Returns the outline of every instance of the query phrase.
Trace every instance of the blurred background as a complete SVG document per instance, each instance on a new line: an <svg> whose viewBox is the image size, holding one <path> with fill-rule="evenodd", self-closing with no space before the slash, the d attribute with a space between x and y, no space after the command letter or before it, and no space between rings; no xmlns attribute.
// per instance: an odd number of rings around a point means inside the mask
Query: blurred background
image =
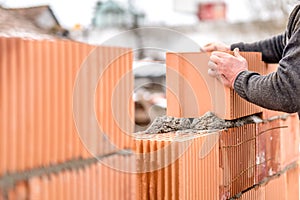
<svg viewBox="0 0 300 200"><path fill-rule="evenodd" d="M228 44L241 41L250 42L266 38L282 32L285 28L288 16L296 1L272 0L158 0L105 0L101 1L93 0L78 1L56 0L0 0L0 36L9 36L43 38L63 38L67 40L73 40L94 45L107 44L114 46L122 46L125 40L133 42L125 47L137 48L145 42L143 35L133 32L129 34L122 40L108 40L123 31L137 28L154 27L164 27L181 33L192 40L200 46L213 41L221 41ZM165 87L165 50L135 49L133 70L135 78L135 88L133 96L135 103L135 111L136 131L144 130L156 116L164 115L166 110ZM173 40L168 40L168 35L153 35L154 39L160 38L162 43L169 45L176 45Z"/></svg>

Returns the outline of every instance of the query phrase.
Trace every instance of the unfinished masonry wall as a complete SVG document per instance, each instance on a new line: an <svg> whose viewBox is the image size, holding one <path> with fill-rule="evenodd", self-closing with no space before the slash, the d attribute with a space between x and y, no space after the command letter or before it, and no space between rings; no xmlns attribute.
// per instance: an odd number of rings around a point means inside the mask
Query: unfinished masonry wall
<svg viewBox="0 0 300 200"><path fill-rule="evenodd" d="M113 113L110 107L113 97L120 110L126 110L133 115L133 100L124 101L124 96L130 97L133 86L133 79L131 71L133 58L131 50L124 48L92 46L76 42L60 40L36 40L16 38L0 38L0 170L0 199L118 199L132 199L135 195L129 191L135 187L130 174L122 173L99 164L93 156L98 156L99 160L114 160L114 163L118 162L125 156L118 151L132 147L132 140L119 127L114 119ZM92 114L96 115L99 127L106 133L106 137L94 133L97 127L90 123L93 116L85 108L90 101L96 112ZM126 127L126 131L133 132L132 122L126 113L118 113L119 123ZM82 77L78 97L73 96L80 70L87 66L95 66L92 71L85 72ZM103 141L107 139L120 150L112 149L104 145ZM85 109L77 110L79 118L77 122L74 121L74 106ZM112 93L122 78L121 92ZM107 66L101 77L94 76L100 71L100 66ZM91 83L97 83L94 93L90 94L89 88L94 87ZM128 167L136 167L131 162L127 162ZM84 131L79 132L79 124ZM133 159L130 155L125 158ZM89 149L85 148L88 142ZM91 148L94 152L88 152Z"/></svg>
<svg viewBox="0 0 300 200"><path fill-rule="evenodd" d="M298 115L286 115L272 120L230 128L226 130L204 131L196 132L190 129L167 133L153 135L145 133L138 136L136 140L136 148L139 153L143 153L138 160L137 167L149 171L146 173L141 173L137 175L137 189L138 199L157 199L161 198L170 199L227 199L231 198L254 199L299 199L299 190L294 188L299 188L299 128L293 129L294 125L299 126ZM173 159L178 156L176 160L168 165L165 160ZM153 170L153 161L159 170ZM160 150L164 147L164 151ZM276 196L280 192L280 196Z"/></svg>
<svg viewBox="0 0 300 200"><path fill-rule="evenodd" d="M208 111L213 111L227 119L238 119L247 115L258 114L263 121L219 130L203 131L188 129L159 134L140 133L134 138L127 136L114 119L114 114L110 110L111 101L115 102L119 110L128 110L132 117L133 105L131 101L125 101L122 97L131 95L133 80L130 74L132 62L132 54L130 50L121 48L101 47L92 60L84 61L96 47L68 41L45 41L25 40L17 38L0 38L1 57L0 62L0 99L1 103L0 122L0 199L158 199L226 199L230 198L251 199L299 199L299 121L298 116L267 110L244 101L234 91L225 88L213 78L205 82L201 76L207 73L206 65L208 56L202 53L171 53L167 55L167 87L168 115L185 118L198 117ZM89 136L96 129L88 123L91 116L86 109L78 110L85 131L79 136L72 112L72 97L76 78L80 68L86 64L99 64L121 54L114 62L106 63L110 66L99 81L92 78L96 70L84 75L83 80L87 80L83 88L91 88L90 82L97 82L95 101L96 116L103 131L107 133L108 139L120 149L116 151L101 145L104 138L97 135ZM249 62L250 69L265 74L277 69L273 65L269 66L262 62L260 53L243 53ZM116 168L125 166L129 170L138 174L123 172L100 163L87 150L79 139L88 141L100 161L113 164ZM133 132L128 114L117 112L127 132ZM79 90L82 107L89 102L85 97L91 94L86 90ZM123 79L119 93L111 93ZM212 92L208 92L208 85L213 86ZM203 73L199 73L198 69L206 69ZM133 152L124 151L130 148Z"/></svg>
<svg viewBox="0 0 300 200"><path fill-rule="evenodd" d="M216 80L211 78L203 79L207 72L208 54L202 53L168 53L167 58L167 99L168 103L167 114L171 116L186 118L196 118L208 111L213 111L219 116L228 120L239 120L243 117L256 114L262 118L255 123L243 124L238 126L222 130L196 132L190 129L174 132L171 140L170 133L165 133L150 139L137 140L136 143L139 148L153 151L152 147L162 142L174 146L179 146L184 141L190 141L191 145L179 159L171 165L164 168L159 172L170 173L164 176L155 172L140 174L138 180L141 186L138 190L138 194L144 194L138 199L150 199L154 196L169 199L243 199L299 199L299 122L298 115L267 110L243 100L232 90L224 87ZM264 74L277 70L275 65L268 65L262 62L260 53L244 53L242 54L249 63L249 69ZM169 184L173 189L169 193L165 193L166 188L160 186ZM147 157L140 160L143 164L155 159ZM213 143L210 139L212 132L218 137ZM199 157L204 149L210 149L204 157ZM153 184L162 180L165 184ZM215 167L214 163L218 163L217 170ZM211 186L212 182L218 185ZM205 140L209 142L198 143ZM161 156L169 154L164 152ZM152 154L158 157L160 155Z"/></svg>

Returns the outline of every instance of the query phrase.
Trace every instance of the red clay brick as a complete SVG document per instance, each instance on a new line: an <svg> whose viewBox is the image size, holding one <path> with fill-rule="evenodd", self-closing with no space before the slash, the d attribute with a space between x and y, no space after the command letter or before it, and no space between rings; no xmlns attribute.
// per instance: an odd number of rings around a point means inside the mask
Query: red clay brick
<svg viewBox="0 0 300 200"><path fill-rule="evenodd" d="M262 116L261 114L262 119L266 120L271 119L275 117L281 116L284 115L288 114L283 112L266 109L263 109L262 112Z"/></svg>
<svg viewBox="0 0 300 200"><path fill-rule="evenodd" d="M101 173L101 179L100 177L102 187L97 189L98 195L100 195L100 199L113 199L119 197L122 199L135 199L135 185L136 175L133 173L122 172L112 168L111 166L106 166L103 164L96 164L97 173ZM114 163L117 167L126 166L130 168L134 171L135 165L135 161L134 156L125 157L116 155L109 158L106 158L108 163Z"/></svg>
<svg viewBox="0 0 300 200"><path fill-rule="evenodd" d="M267 74L277 71L278 65L279 64L274 64L276 63L272 64L267 64Z"/></svg>
<svg viewBox="0 0 300 200"><path fill-rule="evenodd" d="M16 150L16 141L17 139L16 130L18 110L17 109L14 105L18 101L16 91L17 93L17 80L15 74L17 74L17 69L18 67L16 62L17 58L17 53L18 51L16 47L17 44L16 41L12 41L7 43L7 49L5 49L9 52L10 58L11 59L7 59L7 66L3 66L5 67L9 66L10 67L7 74L9 80L8 81L8 87L4 89L7 91L8 95L8 106L7 104L8 109L8 113L6 117L7 117L11 115L10 121L6 119L5 123L7 123L7 132L3 134L8 134L7 145L8 148L10 148L10 151L6 151L7 155L5 156L8 158L7 162L7 166L8 170L7 171L11 172L15 171L17 167L16 164L17 160L16 155L17 151Z"/></svg>
<svg viewBox="0 0 300 200"><path fill-rule="evenodd" d="M2 105L8 105L9 103L8 99L8 95L6 95L4 91L6 91L8 87L8 78L9 80L8 73L9 69L6 67L8 58L7 59L9 51L1 51L1 55L2 55L0 62L0 70L1 92L2 100L1 98ZM7 161L8 163L7 154L7 146L8 134L3 134L8 132L8 130L7 123L0 123L1 132L0 137L0 158L1 156L2 160L0 163L0 175L6 173L7 169ZM0 119L3 120L7 118L8 112L8 106L3 106L1 111L0 114ZM3 38L0 38L0 48L3 49L7 49L7 40Z"/></svg>
<svg viewBox="0 0 300 200"><path fill-rule="evenodd" d="M90 193L90 199L92 200L96 200L97 198L96 196L97 192L93 192L98 190L96 183L97 181L96 171L96 167L95 165L91 165L89 171L90 169L90 183L89 187Z"/></svg>
<svg viewBox="0 0 300 200"><path fill-rule="evenodd" d="M14 188L10 189L8 192L8 199L11 200L15 200L13 199L20 200L24 200L28 199L28 187L26 183L24 182L20 182L16 184ZM1 200L1 196L0 198ZM5 197L4 199L6 199Z"/></svg>
<svg viewBox="0 0 300 200"><path fill-rule="evenodd" d="M248 191L241 196L240 200L264 200L266 199L265 195L266 197L265 190L265 186L259 186L259 187L251 189L252 190Z"/></svg>
<svg viewBox="0 0 300 200"><path fill-rule="evenodd" d="M78 136L73 117L73 94L75 81L80 68L92 50L97 49L93 58L86 64L104 64L111 58L123 53L128 52L110 63L108 71L101 83L105 85L107 90L105 94L97 90L96 98L92 99L95 104L99 124L107 124L104 130L113 144L120 148L130 147L132 142L129 136L125 135L115 120L110 107L114 90L118 84L121 84L121 90L113 95L129 97L125 100L117 97L114 103L119 105L120 112L125 113L120 116L121 125L126 127L128 132L133 132L130 119L133 113L133 101L130 97L133 86L133 79L131 71L132 53L129 49L112 47L97 47L69 41L55 40L43 40L39 41L16 38L0 38L1 62L0 60L1 80L0 100L3 107L0 116L0 156L2 160L0 164L0 176L8 172L16 172L63 162L80 157L86 158L91 156L84 147ZM106 153L110 151L104 146L98 145L95 153ZM86 76L87 86L95 73ZM126 74L121 83L117 81ZM100 138L94 138L94 141L100 141ZM103 112L108 107L108 112ZM129 111L130 107L130 114L123 111ZM89 129L94 130L95 126Z"/></svg>
<svg viewBox="0 0 300 200"><path fill-rule="evenodd" d="M143 169L149 169L150 172L138 174L138 184L142 182L143 186L137 187L137 194L141 195L136 199L163 199L219 199L219 158L218 133L214 133L205 135L188 135L190 134L177 135L174 133L169 133L165 134L160 134L150 139L136 139L137 151L144 154L138 160L137 165ZM176 160L172 161L179 153L183 154ZM145 154L147 152L152 154Z"/></svg>
<svg viewBox="0 0 300 200"><path fill-rule="evenodd" d="M260 182L264 177L270 176L279 172L283 170L288 166L293 163L299 160L299 146L300 142L299 133L299 120L297 114L291 115L286 115L284 120L279 118L258 125L258 129L257 150L257 160L258 164L257 169L257 174L258 178L256 182Z"/></svg>
<svg viewBox="0 0 300 200"><path fill-rule="evenodd" d="M298 200L300 199L299 192L299 177L300 173L299 169L299 165L298 164L295 168L291 169L286 172L287 192L287 199L290 200Z"/></svg>
<svg viewBox="0 0 300 200"><path fill-rule="evenodd" d="M35 178L31 178L28 182L29 193L28 198L31 200L37 200L42 199L42 183L40 178L38 177L33 177Z"/></svg>
<svg viewBox="0 0 300 200"><path fill-rule="evenodd" d="M41 180L40 179L41 183L41 199L46 200L51 200L49 199L50 195L49 186L49 181L50 183L48 176L43 176L40 178Z"/></svg>
<svg viewBox="0 0 300 200"><path fill-rule="evenodd" d="M120 148L127 148L132 147L132 139L127 135L133 132L133 125L130 120L132 111L130 109L134 108L132 103L131 94L133 86L133 76L131 72L132 54L131 52L125 52L121 50L117 49L113 50L116 55L120 54L117 59L110 63L108 68L105 71L102 76L99 80L99 83L97 88L95 102L101 102L101 104L95 104L95 108L97 112L97 116L100 121L100 125L103 132L108 133L108 137L114 145ZM122 95L122 101L118 100L118 94ZM122 76L126 75L125 78ZM102 55L98 55L99 57ZM105 94L105 98L103 97Z"/></svg>
<svg viewBox="0 0 300 200"><path fill-rule="evenodd" d="M35 177L31 178L27 181L17 183L15 187L8 191L9 199L15 199L19 200L24 199L31 199L29 200L42 199L49 200L53 199L74 200L89 199L93 200L102 199L126 199L130 200L136 198L135 184L136 176L134 173L124 172L119 171L103 164L96 163L78 170L66 170L58 173L40 177ZM113 163L119 168L127 165L127 169L135 170L135 163L134 156L129 156L125 157L122 155L116 155L102 160L107 163Z"/></svg>
<svg viewBox="0 0 300 200"><path fill-rule="evenodd" d="M265 187L266 193L266 200L272 199L273 200L288 200L287 195L287 189L286 178L286 174L282 174L277 178L273 179L269 182L267 184Z"/></svg>
<svg viewBox="0 0 300 200"><path fill-rule="evenodd" d="M167 114L171 116L182 117L195 117L202 115L208 111L214 111L219 116L226 119L233 119L257 113L262 112L262 108L246 101L237 95L233 90L224 87L220 82L215 79L208 77L207 72L208 68L207 66L209 59L209 54L197 52L199 53L167 53L166 61L167 69L167 101L168 103ZM249 70L258 72L262 74L266 74L266 64L261 61L261 54L252 52L240 52L246 58L249 64Z"/></svg>
<svg viewBox="0 0 300 200"><path fill-rule="evenodd" d="M273 136L271 135L278 135L277 131L280 131L278 130L271 130L270 127L270 123L265 123L263 124L259 124L257 141L256 142L256 152L257 150L256 159L256 165L257 163L256 170L256 183L259 183L274 173L279 171L279 167L277 163L273 160L275 160L275 153L277 148L279 148L278 141L279 140L273 140Z"/></svg>
<svg viewBox="0 0 300 200"><path fill-rule="evenodd" d="M256 124L251 124L240 127L231 128L227 131L222 131L220 135L220 165L223 175L222 174L223 181L220 189L222 193L223 198L227 197L231 197L251 187L255 184L256 172Z"/></svg>

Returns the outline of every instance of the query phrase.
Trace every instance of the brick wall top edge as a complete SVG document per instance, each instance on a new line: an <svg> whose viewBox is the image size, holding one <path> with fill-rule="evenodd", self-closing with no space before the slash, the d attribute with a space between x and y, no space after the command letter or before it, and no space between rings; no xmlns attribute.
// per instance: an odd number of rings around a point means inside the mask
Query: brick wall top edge
<svg viewBox="0 0 300 200"><path fill-rule="evenodd" d="M195 54L208 54L209 56L210 52L166 52L166 54L183 54L181 55L190 54L188 55ZM246 52L240 51L241 54L247 53L248 54L257 55L261 55L261 52ZM233 54L233 51L227 51L227 53Z"/></svg>
<svg viewBox="0 0 300 200"><path fill-rule="evenodd" d="M144 133L137 135L136 134L134 140L138 140L161 141L180 141L178 142L184 141L191 140L196 138L209 136L212 135L219 134L224 130L216 130L211 132L205 131L204 131L196 133L191 131L192 132L186 132L188 131L182 132L174 132L155 134L148 134Z"/></svg>
<svg viewBox="0 0 300 200"><path fill-rule="evenodd" d="M49 42L67 43L82 45L83 45L96 48L97 47L98 47L117 48L121 50L130 51L132 51L132 49L130 48L114 46L100 45L93 45L77 41L67 40L69 39L58 38L54 38L48 37L50 38L44 37L39 37L35 38L27 37L7 37L0 35L0 40L5 40L3 39L10 40L27 41L31 41L44 42L42 41Z"/></svg>
<svg viewBox="0 0 300 200"><path fill-rule="evenodd" d="M23 37L19 36L21 37L15 36L8 36L0 35L0 39L15 40L21 40L38 41L65 41L74 42L70 40L56 38L52 37L46 37L42 35L39 37L31 37L25 36Z"/></svg>

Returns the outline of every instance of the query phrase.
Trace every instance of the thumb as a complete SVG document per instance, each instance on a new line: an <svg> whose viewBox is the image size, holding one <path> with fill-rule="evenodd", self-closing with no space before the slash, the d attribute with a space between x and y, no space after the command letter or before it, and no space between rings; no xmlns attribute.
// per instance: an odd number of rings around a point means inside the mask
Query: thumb
<svg viewBox="0 0 300 200"><path fill-rule="evenodd" d="M234 51L234 56L240 58L238 57L242 57L239 52L239 48L235 48Z"/></svg>

